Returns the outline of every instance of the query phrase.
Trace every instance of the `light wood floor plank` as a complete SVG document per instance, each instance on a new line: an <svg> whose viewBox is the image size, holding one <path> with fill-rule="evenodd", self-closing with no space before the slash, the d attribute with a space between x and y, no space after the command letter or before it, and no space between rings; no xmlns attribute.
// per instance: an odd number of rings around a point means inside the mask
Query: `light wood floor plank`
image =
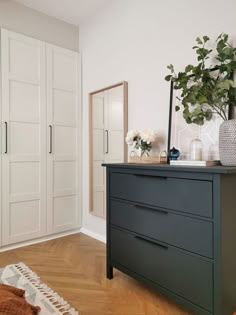
<svg viewBox="0 0 236 315"><path fill-rule="evenodd" d="M71 305L79 310L81 315L191 315L169 300L154 291L149 289L139 282L120 272L115 270L113 280L107 280L105 269L105 245L102 243L82 234L73 235L26 247L0 253L0 267L19 262L23 262L39 275L43 282L47 283L50 287L67 300Z"/></svg>

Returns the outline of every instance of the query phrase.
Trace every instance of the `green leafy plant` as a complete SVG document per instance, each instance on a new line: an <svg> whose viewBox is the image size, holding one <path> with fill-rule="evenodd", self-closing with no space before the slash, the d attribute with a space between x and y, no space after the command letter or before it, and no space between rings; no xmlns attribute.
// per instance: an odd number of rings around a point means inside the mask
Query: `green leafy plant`
<svg viewBox="0 0 236 315"><path fill-rule="evenodd" d="M182 91L179 99L183 107L183 117L188 124L194 123L198 125L203 125L205 121L210 121L214 113L218 115L224 120L227 120L227 114L229 106L236 106L236 87L233 86L233 74L236 67L236 48L230 45L228 39L228 35L223 33L218 36L216 42L216 46L214 49L206 48L210 40L208 36L199 37L195 40L197 44L193 47L197 55L197 65L188 64L183 72L176 73L173 65L172 64L167 67L170 70L171 74L166 76L165 80L173 82L174 89ZM182 108L177 105L174 110L178 111ZM209 65L209 61L213 61L213 65Z"/></svg>

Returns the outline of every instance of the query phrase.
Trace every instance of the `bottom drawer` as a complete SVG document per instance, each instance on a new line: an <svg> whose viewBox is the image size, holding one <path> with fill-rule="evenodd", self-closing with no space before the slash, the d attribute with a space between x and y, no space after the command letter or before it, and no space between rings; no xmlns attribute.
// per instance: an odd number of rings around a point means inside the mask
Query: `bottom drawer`
<svg viewBox="0 0 236 315"><path fill-rule="evenodd" d="M112 228L110 237L111 247L111 261L119 264L173 292L208 311L213 312L213 267L212 263L172 247L164 246L153 241L146 239L135 234L122 231L118 229Z"/></svg>

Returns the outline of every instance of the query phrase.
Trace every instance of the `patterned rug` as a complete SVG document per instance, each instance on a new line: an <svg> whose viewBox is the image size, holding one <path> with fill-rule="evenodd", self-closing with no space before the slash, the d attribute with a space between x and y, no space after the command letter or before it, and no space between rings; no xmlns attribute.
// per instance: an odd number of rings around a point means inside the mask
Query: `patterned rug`
<svg viewBox="0 0 236 315"><path fill-rule="evenodd" d="M1 269L0 270L0 283L9 285L25 290L25 297L28 302L36 306L40 306L41 310L39 314L42 315L78 315L79 313L73 308L62 298L45 284L41 282L39 277L28 267L23 263L17 263L19 264L9 265Z"/></svg>

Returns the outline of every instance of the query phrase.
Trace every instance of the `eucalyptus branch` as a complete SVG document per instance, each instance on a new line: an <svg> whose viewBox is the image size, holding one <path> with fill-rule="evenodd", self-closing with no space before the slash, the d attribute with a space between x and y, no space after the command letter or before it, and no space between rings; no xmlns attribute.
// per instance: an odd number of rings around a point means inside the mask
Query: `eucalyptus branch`
<svg viewBox="0 0 236 315"><path fill-rule="evenodd" d="M198 64L194 65L187 65L184 71L177 73L176 72L173 65L167 66L171 72L171 74L165 77L167 81L173 81L174 88L182 91L181 96L177 98L182 102L183 108L183 116L187 123L194 123L199 125L203 125L205 121L210 120L213 114L220 116L224 120L228 120L227 116L228 106L236 106L236 90L232 83L232 74L236 69L236 48L228 43L228 35L223 33L218 36L215 49L207 48L207 42L209 41L209 37L205 36L196 38L197 45L193 47L197 55ZM216 65L211 65L208 69L206 66L206 60L211 57L215 57L218 62ZM208 104L209 109L204 111L202 104ZM176 107L176 110L180 110L181 105Z"/></svg>
<svg viewBox="0 0 236 315"><path fill-rule="evenodd" d="M222 108L217 107L216 105L212 105L212 106L214 109L217 115L218 114L223 120L227 120L226 114L225 113L222 109Z"/></svg>

